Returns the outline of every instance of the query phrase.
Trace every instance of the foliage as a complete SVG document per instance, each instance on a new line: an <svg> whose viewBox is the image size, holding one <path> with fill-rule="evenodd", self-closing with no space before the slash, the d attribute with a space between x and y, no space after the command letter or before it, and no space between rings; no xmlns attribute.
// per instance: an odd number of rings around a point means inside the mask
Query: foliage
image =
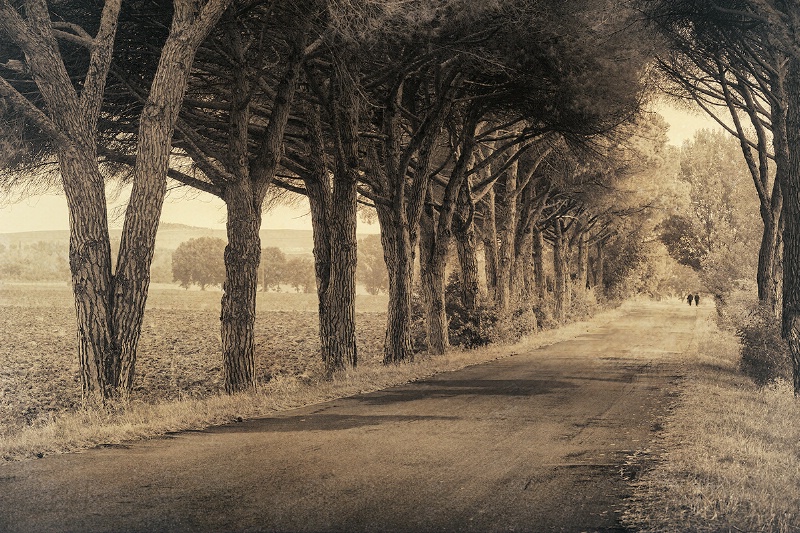
<svg viewBox="0 0 800 533"><path fill-rule="evenodd" d="M296 292L311 293L315 291L316 283L314 261L308 257L295 257L287 261L283 281L292 286Z"/></svg>
<svg viewBox="0 0 800 533"><path fill-rule="evenodd" d="M742 372L752 379L759 385L765 385L779 379L790 380L792 374L789 351L786 341L781 338L780 323L768 306L758 304L751 308L746 318L736 331L741 343L741 357L739 365Z"/></svg>
<svg viewBox="0 0 800 533"><path fill-rule="evenodd" d="M224 253L226 243L223 239L212 237L201 237L191 239L180 244L173 254L172 262L173 280L179 282L182 287L187 288L195 283L203 290L209 285L222 284L225 278Z"/></svg>
<svg viewBox="0 0 800 533"><path fill-rule="evenodd" d="M595 314L599 308L594 289L589 289L573 284L570 305L567 311L567 319L574 321L583 320L588 318Z"/></svg>
<svg viewBox="0 0 800 533"><path fill-rule="evenodd" d="M487 345L497 340L495 328L500 317L493 307L482 302L473 310L465 308L462 301L462 283L457 273L453 272L449 277L445 292L445 307L449 322L449 336L451 345L467 348L474 348Z"/></svg>
<svg viewBox="0 0 800 533"><path fill-rule="evenodd" d="M475 310L465 309L461 296L462 292L461 281L457 272L451 272L445 291L445 307L448 318L448 329L450 345L471 349L499 342L514 342L529 334L537 331L539 322L535 310L527 304L519 302L507 312L498 311L491 302L480 301ZM423 321L424 314L420 298L415 295L413 310L416 325L414 342L415 348L419 349L425 345Z"/></svg>
<svg viewBox="0 0 800 533"><path fill-rule="evenodd" d="M388 292L388 273L383 255L383 249L379 235L370 235L358 240L358 253L357 276L358 282L363 284L368 293L374 295Z"/></svg>
<svg viewBox="0 0 800 533"><path fill-rule="evenodd" d="M285 254L277 247L268 247L262 249L261 260L261 265L263 284L263 290L267 291L272 289L276 291L280 291L280 284L285 279L287 272L287 262Z"/></svg>
<svg viewBox="0 0 800 533"><path fill-rule="evenodd" d="M67 247L64 243L45 241L27 244L23 243L10 244L6 249L5 245L0 247L0 279L11 281L69 281L70 275Z"/></svg>
<svg viewBox="0 0 800 533"><path fill-rule="evenodd" d="M684 205L676 205L676 213L660 225L660 237L672 256L679 262L697 269L706 288L720 299L731 290L735 281L741 279L754 279L762 226L759 216L759 205L746 164L742 157L738 141L719 131L700 130L693 140L685 143L681 150L681 161L678 179L686 185L688 198Z"/></svg>

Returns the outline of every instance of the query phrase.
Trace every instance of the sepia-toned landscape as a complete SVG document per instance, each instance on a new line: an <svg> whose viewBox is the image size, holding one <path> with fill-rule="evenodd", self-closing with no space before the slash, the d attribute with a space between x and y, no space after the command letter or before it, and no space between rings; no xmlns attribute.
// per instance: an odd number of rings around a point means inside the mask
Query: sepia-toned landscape
<svg viewBox="0 0 800 533"><path fill-rule="evenodd" d="M0 518L1 532L390 531L800 531L800 12L800 6L781 0L56 0L0 0Z"/></svg>

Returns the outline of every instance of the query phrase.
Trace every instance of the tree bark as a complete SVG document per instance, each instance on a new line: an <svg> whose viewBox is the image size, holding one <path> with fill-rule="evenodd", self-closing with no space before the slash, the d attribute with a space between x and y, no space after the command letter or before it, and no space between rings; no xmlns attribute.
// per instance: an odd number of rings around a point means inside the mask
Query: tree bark
<svg viewBox="0 0 800 533"><path fill-rule="evenodd" d="M252 191L248 180L227 185L224 198L228 209L227 230L228 243L225 249L224 258L226 273L221 304L221 332L223 371L225 391L230 394L256 387L255 368L255 337L254 333L259 266L261 253L261 245L259 233L261 222L261 204L254 204Z"/></svg>
<svg viewBox="0 0 800 533"><path fill-rule="evenodd" d="M553 252L555 280L554 308L555 316L558 322L564 322L566 318L566 312L569 304L568 297L568 290L569 278L568 265L566 257L566 240L563 231L563 226L561 220L556 218L553 223L554 233Z"/></svg>
<svg viewBox="0 0 800 533"><path fill-rule="evenodd" d="M480 294L479 271L477 256L477 250L474 220L475 206L473 202L469 179L465 179L458 197L457 209L453 222L453 233L455 237L461 275L462 289L461 298L463 307L468 310L476 310Z"/></svg>
<svg viewBox="0 0 800 533"><path fill-rule="evenodd" d="M517 182L518 162L513 162L506 171L503 183L504 187L502 198L502 216L499 230L500 242L498 267L496 305L502 311L510 310L512 297L511 284L512 269L514 264L514 255L516 228L517 194L516 188Z"/></svg>
<svg viewBox="0 0 800 533"><path fill-rule="evenodd" d="M800 395L800 148L800 84L800 59L791 59L789 63L789 72L787 76L787 87L788 109L786 120L787 140L790 147L787 172L781 184L784 204L783 218L784 222L783 251L784 256L782 333L788 342L792 359L794 392L796 396Z"/></svg>
<svg viewBox="0 0 800 533"><path fill-rule="evenodd" d="M112 329L110 291L112 281L111 270L111 251L106 212L104 182L97 166L96 159L85 158L79 150L65 150L59 156L59 166L68 203L70 223L69 259L77 323L78 356L82 390L84 401L90 403L99 403L116 396L118 383L119 361L119 351L115 344Z"/></svg>
<svg viewBox="0 0 800 533"><path fill-rule="evenodd" d="M576 286L582 290L587 289L588 279L588 251L587 238L586 234L582 229L578 228L577 245L578 256L577 259L577 267Z"/></svg>
<svg viewBox="0 0 800 533"><path fill-rule="evenodd" d="M544 268L544 234L538 227L534 229L533 240L533 249L536 297L541 301L545 299L547 290L545 273Z"/></svg>
<svg viewBox="0 0 800 533"><path fill-rule="evenodd" d="M389 276L389 301L387 313L387 323L384 347L384 364L395 364L405 361L413 361L413 352L411 340L411 301L413 277L413 264L412 245L405 211L378 204L376 208L381 229L381 238L385 261Z"/></svg>
<svg viewBox="0 0 800 533"><path fill-rule="evenodd" d="M498 276L498 266L499 262L498 251L498 241L496 219L496 206L494 189L490 189L484 198L482 203L483 209L482 236L484 248L485 273L487 290L487 296L490 301L497 301Z"/></svg>
<svg viewBox="0 0 800 533"><path fill-rule="evenodd" d="M605 256L605 241L599 240L596 245L595 275L595 283L603 295L605 293L604 268Z"/></svg>
<svg viewBox="0 0 800 533"><path fill-rule="evenodd" d="M425 323L428 352L432 355L443 355L449 346L449 338L448 325L444 302L444 261L437 259L437 227L439 223L439 215L429 201L423 211L420 223L420 235L419 248L421 288L426 317Z"/></svg>

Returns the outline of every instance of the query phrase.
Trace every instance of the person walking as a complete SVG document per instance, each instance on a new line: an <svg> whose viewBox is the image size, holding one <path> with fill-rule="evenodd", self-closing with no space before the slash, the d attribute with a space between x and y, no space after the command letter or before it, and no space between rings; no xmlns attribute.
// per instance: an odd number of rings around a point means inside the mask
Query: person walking
<svg viewBox="0 0 800 533"><path fill-rule="evenodd" d="M695 293L694 297L695 305L698 306L699 306L699 304L700 298L698 293Z"/></svg>
<svg viewBox="0 0 800 533"><path fill-rule="evenodd" d="M692 304L693 299L693 295L690 293L687 297L687 301L689 306L693 305Z"/></svg>

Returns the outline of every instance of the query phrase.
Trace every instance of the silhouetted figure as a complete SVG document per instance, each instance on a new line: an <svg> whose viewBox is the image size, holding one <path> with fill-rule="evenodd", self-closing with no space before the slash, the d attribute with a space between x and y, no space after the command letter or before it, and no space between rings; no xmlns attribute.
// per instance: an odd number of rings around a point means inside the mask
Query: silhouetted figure
<svg viewBox="0 0 800 533"><path fill-rule="evenodd" d="M695 294L694 297L696 307L697 306L699 306L699 301L700 299L699 294Z"/></svg>
<svg viewBox="0 0 800 533"><path fill-rule="evenodd" d="M689 306L691 306L694 298L692 294L689 294L687 297L687 301Z"/></svg>

